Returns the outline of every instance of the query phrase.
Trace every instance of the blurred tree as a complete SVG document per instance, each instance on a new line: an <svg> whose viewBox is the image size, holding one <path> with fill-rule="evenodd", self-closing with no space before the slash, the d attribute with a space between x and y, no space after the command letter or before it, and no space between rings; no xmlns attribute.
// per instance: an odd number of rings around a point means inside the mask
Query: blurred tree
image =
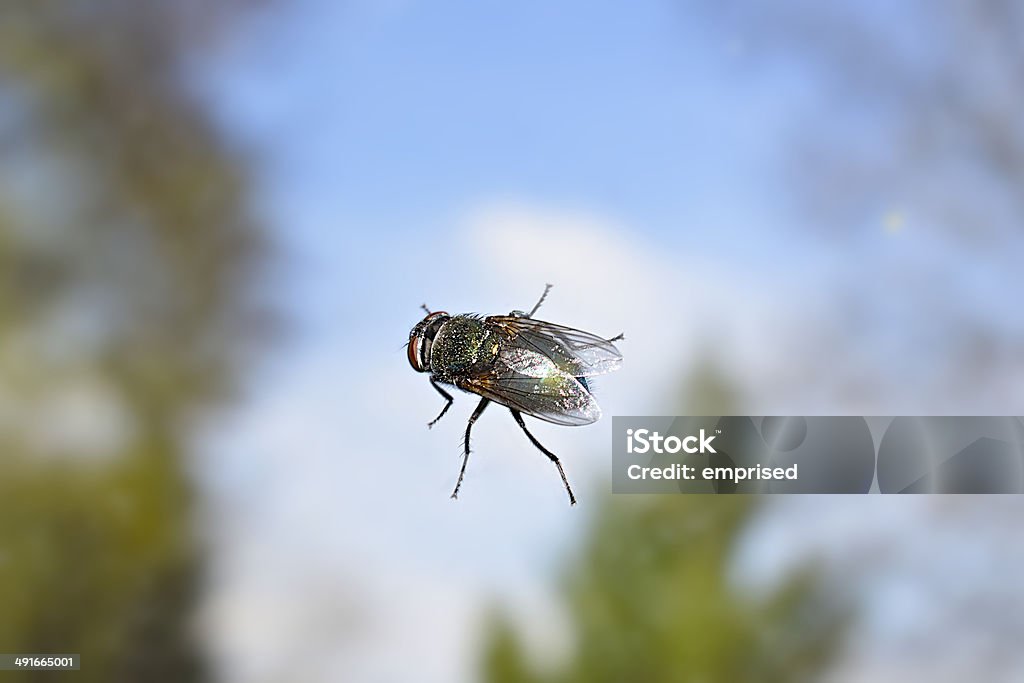
<svg viewBox="0 0 1024 683"><path fill-rule="evenodd" d="M752 497L677 496L623 497L609 501L599 514L582 554L570 565L565 583L577 645L567 665L549 674L532 671L513 630L499 619L493 628L484 663L486 680L498 683L530 681L589 682L691 681L695 682L794 681L814 679L832 658L844 620L836 603L809 574L797 576L768 596L757 599L730 582L730 561L737 538L755 509Z"/></svg>
<svg viewBox="0 0 1024 683"><path fill-rule="evenodd" d="M832 658L847 620L844 608L811 570L792 577L765 596L743 588L731 576L733 551L757 507L754 497L681 495L677 496L608 496L597 514L583 548L565 572L564 587L576 643L570 659L555 672L534 671L512 626L500 615L493 619L483 665L485 678L493 683L554 682L684 682L801 681L815 678ZM697 415L732 414L737 391L709 360L695 365L684 401Z"/></svg>
<svg viewBox="0 0 1024 683"><path fill-rule="evenodd" d="M1019 39L1024 27L1024 6L1014 0L982 0L975 2L913 0L896 5L861 3L818 3L807 0L785 0L765 7L754 3L729 3L730 27L742 35L746 54L763 64L782 59L820 86L813 127L802 121L792 143L795 176L787 179L805 207L819 212L809 224L819 231L825 225L845 230L864 228L865 214L880 213L869 225L897 233L909 223L928 228L929 236L949 240L961 249L986 252L992 247L1021 240L1020 222L1024 209L1024 99L1024 47Z"/></svg>
<svg viewBox="0 0 1024 683"><path fill-rule="evenodd" d="M790 375L806 389L807 378L828 376L844 411L871 414L1001 414L1024 399L1024 328L1014 302L1024 285L1018 257L1024 246L1024 64L1024 4L1011 0L914 0L898 3L822 3L809 0L769 2L691 3L708 9L735 48L732 65L738 75L786 72L778 88L800 83L791 134L780 148L789 173L778 173L779 196L794 197L797 220L806 236L836 248L835 285L828 316L819 316L804 336L806 347L794 349L805 370ZM814 354L814 350L831 348L832 354ZM818 357L825 368L810 367Z"/></svg>
<svg viewBox="0 0 1024 683"><path fill-rule="evenodd" d="M805 368L797 377L804 395L813 375L830 379L855 362L847 387L859 405L882 402L876 397L897 396L884 412L892 414L1020 414L1024 399L1024 323L1019 302L1024 280L1019 258L1024 249L1024 3L1014 0L913 0L897 3L823 3L810 0L781 0L771 3L728 3L704 3L744 48L739 58L750 71L782 68L810 85L804 116L794 117L797 130L786 146L791 174L781 176L810 234L839 244L855 277L835 303L843 319L824 338L808 328L809 345L831 349L827 368ZM1024 594L1016 570L1024 559L1018 540L1022 505L1016 500L979 496L890 501L875 520L862 519L840 542L821 538L839 578L858 597L867 613L891 614L893 594L904 604L928 605L927 617L907 609L896 635L862 625L857 635L862 648L845 673L851 679L908 678L942 680L1018 681L1024 668L1020 634L1024 629ZM815 401L817 411L836 410ZM866 242L878 253L856 248Z"/></svg>
<svg viewBox="0 0 1024 683"><path fill-rule="evenodd" d="M234 3L156 2L27 0L0 4L0 584L0 652L81 653L81 681L187 681L207 678L201 651L191 637L190 622L199 572L197 543L185 459L187 430L203 409L228 396L257 318L251 284L262 261L262 241L246 209L245 178L235 157L200 106L184 75L229 17ZM5 674L10 681L34 678L26 672Z"/></svg>
<svg viewBox="0 0 1024 683"><path fill-rule="evenodd" d="M679 415L696 416L714 416L731 415L744 400L740 395L740 389L727 378L716 355L709 346L695 353L696 360L683 384L684 389L679 410Z"/></svg>
<svg viewBox="0 0 1024 683"><path fill-rule="evenodd" d="M1015 0L910 0L898 3L779 0L772 2L699 2L729 44L735 81L745 88L752 76L785 75L771 82L782 90L799 83L792 117L793 130L780 149L789 174L779 174L779 196L792 196L801 238L836 247L837 258L825 262L846 277L828 302L836 315L811 318L791 350L799 365L788 363L772 390L776 407L784 384L791 386L794 403L821 412L884 414L1018 414L1024 402L1024 327L1018 302L1024 283L1020 260L1024 246L1024 4ZM813 513L857 520L839 538L829 527L809 543L831 556L829 570L857 599L867 615L900 620L899 629L878 629L875 618L857 626L858 651L842 673L849 680L897 679L1018 681L1024 669L1020 635L1024 630L1024 593L1017 572L1024 558L1018 539L1022 505L1013 497L948 497L887 500L868 518L852 500L812 501ZM806 518L809 507L800 507L783 524ZM901 605L927 605L927 615L914 607L893 610L893 595ZM835 282L808 283L823 292Z"/></svg>

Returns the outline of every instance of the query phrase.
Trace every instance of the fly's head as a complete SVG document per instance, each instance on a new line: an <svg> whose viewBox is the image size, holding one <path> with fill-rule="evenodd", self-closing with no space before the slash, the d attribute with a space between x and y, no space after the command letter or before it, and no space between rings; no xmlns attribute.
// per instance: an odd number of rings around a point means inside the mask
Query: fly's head
<svg viewBox="0 0 1024 683"><path fill-rule="evenodd" d="M450 317L447 312L438 311L430 313L411 330L407 349L410 365L418 372L429 372L431 368L431 349L435 338L441 327Z"/></svg>

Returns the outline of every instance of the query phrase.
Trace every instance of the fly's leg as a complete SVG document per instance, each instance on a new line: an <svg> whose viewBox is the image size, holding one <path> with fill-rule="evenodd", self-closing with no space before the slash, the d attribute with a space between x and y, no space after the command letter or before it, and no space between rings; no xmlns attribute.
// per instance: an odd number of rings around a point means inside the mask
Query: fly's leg
<svg viewBox="0 0 1024 683"><path fill-rule="evenodd" d="M608 343L619 341L624 339L625 337L624 333L620 333L620 334L616 336L606 340L604 341L610 342Z"/></svg>
<svg viewBox="0 0 1024 683"><path fill-rule="evenodd" d="M446 403L439 415L433 420L428 423L428 428L430 428L443 417L453 403L453 397L438 384L434 377L430 377L430 383L439 394L446 399Z"/></svg>
<svg viewBox="0 0 1024 683"><path fill-rule="evenodd" d="M554 463L557 468L569 497L571 506L576 504L576 500L570 486L559 459L551 452L544 447L528 430L520 412L516 410L509 409L518 424L532 443Z"/></svg>
<svg viewBox="0 0 1024 683"><path fill-rule="evenodd" d="M464 476L470 453L470 435L472 427L490 402L489 399L483 398L477 406L469 419L465 433L464 444L464 456L463 461L455 488L451 496L452 499L456 499Z"/></svg>
<svg viewBox="0 0 1024 683"><path fill-rule="evenodd" d="M432 313L431 312L429 308L427 307L425 303L420 305L422 306L421 307L428 315Z"/></svg>
<svg viewBox="0 0 1024 683"><path fill-rule="evenodd" d="M524 317L530 318L534 315L546 298L552 286L551 284L546 284L544 291L538 301L535 305L531 310L529 314Z"/></svg>

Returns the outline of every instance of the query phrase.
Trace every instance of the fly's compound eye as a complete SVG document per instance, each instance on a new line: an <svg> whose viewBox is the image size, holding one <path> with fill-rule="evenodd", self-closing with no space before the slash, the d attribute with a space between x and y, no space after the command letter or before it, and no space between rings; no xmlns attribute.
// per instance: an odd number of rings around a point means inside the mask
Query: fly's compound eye
<svg viewBox="0 0 1024 683"><path fill-rule="evenodd" d="M425 369L421 361L422 349L424 341L421 336L412 335L407 346L408 358L410 365L418 372L423 372Z"/></svg>
<svg viewBox="0 0 1024 683"><path fill-rule="evenodd" d="M433 340L438 330L445 320L450 317L448 313L440 310L429 314L412 329L410 336L407 351L409 363L417 372L427 372L430 368L430 352Z"/></svg>

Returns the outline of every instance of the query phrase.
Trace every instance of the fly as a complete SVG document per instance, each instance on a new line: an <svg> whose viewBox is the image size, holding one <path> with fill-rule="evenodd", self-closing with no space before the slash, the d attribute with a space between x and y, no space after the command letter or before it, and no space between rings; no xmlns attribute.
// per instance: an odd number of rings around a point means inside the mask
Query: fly
<svg viewBox="0 0 1024 683"><path fill-rule="evenodd" d="M542 445L527 428L522 414L563 426L581 426L597 421L602 413L590 389L588 378L617 370L622 364L622 355L613 343L624 338L623 334L607 339L586 332L533 318L552 287L548 284L539 300L529 313L514 310L510 314L484 317L473 314L450 315L442 311L432 312L424 305L427 315L409 332L408 359L415 371L428 373L433 387L446 401L439 415L429 423L430 428L445 415L455 399L441 385L449 385L482 397L465 428L463 463L451 498L457 498L470 455L470 435L473 425L491 402L507 407L531 443L551 460L558 469L572 506L576 500L558 457Z"/></svg>

